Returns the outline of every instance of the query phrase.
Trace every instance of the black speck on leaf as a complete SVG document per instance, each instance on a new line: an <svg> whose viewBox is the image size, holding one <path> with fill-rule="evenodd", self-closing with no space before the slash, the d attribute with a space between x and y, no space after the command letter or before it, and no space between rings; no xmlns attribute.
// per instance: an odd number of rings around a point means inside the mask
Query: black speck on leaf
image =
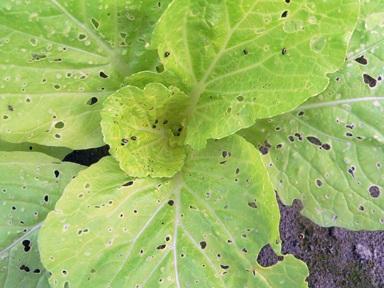
<svg viewBox="0 0 384 288"><path fill-rule="evenodd" d="M170 54L170 52L165 52L165 58L167 58Z"/></svg>
<svg viewBox="0 0 384 288"><path fill-rule="evenodd" d="M243 52L246 56L248 53L248 51L244 49Z"/></svg>
<svg viewBox="0 0 384 288"><path fill-rule="evenodd" d="M135 141L136 139L137 141L137 137L136 136L132 136L131 139Z"/></svg>
<svg viewBox="0 0 384 288"><path fill-rule="evenodd" d="M287 48L283 48L282 53L282 55L285 55L287 50L285 49Z"/></svg>

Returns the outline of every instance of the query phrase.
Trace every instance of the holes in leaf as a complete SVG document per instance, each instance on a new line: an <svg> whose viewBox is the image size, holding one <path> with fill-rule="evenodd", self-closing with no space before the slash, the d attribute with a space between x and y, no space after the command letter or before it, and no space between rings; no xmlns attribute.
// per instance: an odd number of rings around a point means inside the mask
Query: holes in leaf
<svg viewBox="0 0 384 288"><path fill-rule="evenodd" d="M40 269L36 269L32 272L36 274L37 274L41 273Z"/></svg>
<svg viewBox="0 0 384 288"><path fill-rule="evenodd" d="M304 111L300 111L300 113L299 111L297 115L300 116L302 116L306 113Z"/></svg>
<svg viewBox="0 0 384 288"><path fill-rule="evenodd" d="M368 64L368 60L363 56L365 55L360 56L360 57L355 59L356 62L362 65L366 65Z"/></svg>
<svg viewBox="0 0 384 288"><path fill-rule="evenodd" d="M289 4L290 2L290 0L285 0L285 3Z"/></svg>
<svg viewBox="0 0 384 288"><path fill-rule="evenodd" d="M62 87L58 84L55 84L54 87L57 91L58 90Z"/></svg>
<svg viewBox="0 0 384 288"><path fill-rule="evenodd" d="M244 101L244 97L241 95L240 95L236 97L236 100L239 102L243 102Z"/></svg>
<svg viewBox="0 0 384 288"><path fill-rule="evenodd" d="M227 269L231 266L227 265L220 264L220 266L221 268L226 270Z"/></svg>
<svg viewBox="0 0 384 288"><path fill-rule="evenodd" d="M90 271L90 273L94 274L95 272L96 274L96 270L92 268Z"/></svg>
<svg viewBox="0 0 384 288"><path fill-rule="evenodd" d="M322 143L317 137L311 136L306 137L306 139L311 143L315 145L320 146L322 145Z"/></svg>
<svg viewBox="0 0 384 288"><path fill-rule="evenodd" d="M100 28L100 23L94 18L92 18L91 21L92 24L95 29L98 30L99 26Z"/></svg>
<svg viewBox="0 0 384 288"><path fill-rule="evenodd" d="M168 203L169 206L173 206L174 204L174 200L169 200Z"/></svg>
<svg viewBox="0 0 384 288"><path fill-rule="evenodd" d="M269 153L269 149L266 147L262 146L260 147L259 148L259 149L262 154L263 155L267 155Z"/></svg>
<svg viewBox="0 0 384 288"><path fill-rule="evenodd" d="M321 187L323 183L322 182L320 179L316 179L316 185L319 187Z"/></svg>
<svg viewBox="0 0 384 288"><path fill-rule="evenodd" d="M166 248L168 246L165 244L164 244L157 246L156 250L157 249L158 250L162 250Z"/></svg>
<svg viewBox="0 0 384 288"><path fill-rule="evenodd" d="M22 264L19 268L19 270L22 270L23 272L23 270L27 272L30 272L30 268L27 266L23 264L23 266Z"/></svg>
<svg viewBox="0 0 384 288"><path fill-rule="evenodd" d="M369 75L367 74L363 74L363 79L364 83L369 85L370 88L374 88L376 85L377 84L377 80L373 78Z"/></svg>
<svg viewBox="0 0 384 288"><path fill-rule="evenodd" d="M34 38L30 39L30 41L31 45L36 46L37 44L37 39Z"/></svg>
<svg viewBox="0 0 384 288"><path fill-rule="evenodd" d="M202 241L198 244L200 244L201 249L205 249L207 245L206 241Z"/></svg>
<svg viewBox="0 0 384 288"><path fill-rule="evenodd" d="M55 128L60 129L64 128L65 125L64 122L60 121L61 122L57 122L55 125Z"/></svg>
<svg viewBox="0 0 384 288"><path fill-rule="evenodd" d="M54 172L55 178L58 178L60 174L60 171L59 170L55 170Z"/></svg>
<svg viewBox="0 0 384 288"><path fill-rule="evenodd" d="M30 251L31 247L31 241L27 239L22 241L22 245L24 246L24 252L26 252Z"/></svg>
<svg viewBox="0 0 384 288"><path fill-rule="evenodd" d="M101 72L100 70L99 75L101 78L109 78L109 75L105 74L102 70Z"/></svg>
<svg viewBox="0 0 384 288"><path fill-rule="evenodd" d="M131 186L135 183L132 181L130 181L126 183L121 186L127 187Z"/></svg>
<svg viewBox="0 0 384 288"><path fill-rule="evenodd" d="M86 104L91 106L92 105L96 104L98 102L98 98L97 97L93 97L89 99Z"/></svg>
<svg viewBox="0 0 384 288"><path fill-rule="evenodd" d="M87 36L84 34L80 33L78 36L78 39L81 41L83 41L87 39Z"/></svg>
<svg viewBox="0 0 384 288"><path fill-rule="evenodd" d="M252 201L248 202L248 206L255 209L257 208L257 206L255 202L250 202Z"/></svg>
<svg viewBox="0 0 384 288"><path fill-rule="evenodd" d="M294 137L292 136L288 136L288 138L290 142L294 142Z"/></svg>
<svg viewBox="0 0 384 288"><path fill-rule="evenodd" d="M321 144L323 145L321 146L323 149L329 151L327 150L331 150L331 145L327 143L323 143L325 144Z"/></svg>
<svg viewBox="0 0 384 288"><path fill-rule="evenodd" d="M375 185L371 185L373 186L370 186L368 190L370 194L371 197L374 198L378 198L380 196L381 192L379 187Z"/></svg>
<svg viewBox="0 0 384 288"><path fill-rule="evenodd" d="M278 144L278 146L277 144L275 148L276 150L282 148L283 145L281 144Z"/></svg>
<svg viewBox="0 0 384 288"><path fill-rule="evenodd" d="M283 12L281 16L281 18L286 18L288 14L288 10L287 10Z"/></svg>
<svg viewBox="0 0 384 288"><path fill-rule="evenodd" d="M365 211L365 207L362 205L360 205L358 209L360 210L358 211Z"/></svg>
<svg viewBox="0 0 384 288"><path fill-rule="evenodd" d="M44 197L44 201L47 202L49 201L49 195L45 195Z"/></svg>

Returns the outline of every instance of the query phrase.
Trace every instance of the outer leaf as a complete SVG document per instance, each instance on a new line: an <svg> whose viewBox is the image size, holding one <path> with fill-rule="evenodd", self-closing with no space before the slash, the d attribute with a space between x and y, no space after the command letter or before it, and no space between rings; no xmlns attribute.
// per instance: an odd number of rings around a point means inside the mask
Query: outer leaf
<svg viewBox="0 0 384 288"><path fill-rule="evenodd" d="M185 147L181 146L185 137L183 129L187 121L186 109L189 103L189 97L177 88L173 87L169 89L160 84L149 84L142 90L135 87L127 87L120 90L109 98L105 103L101 123L106 143L110 145L110 152L120 163L120 167L129 175L135 177L144 177L148 175L155 177L172 177L183 166L185 155Z"/></svg>
<svg viewBox="0 0 384 288"><path fill-rule="evenodd" d="M48 281L49 275L41 263L39 252L37 246L37 235L49 211L53 209L57 201L60 197L65 187L79 171L83 169L82 166L72 163L62 163L58 160L41 153L13 152L0 152L0 195L2 206L0 213L0 287L7 288L23 287L27 288L34 287L50 287Z"/></svg>
<svg viewBox="0 0 384 288"><path fill-rule="evenodd" d="M82 173L68 185L62 198L55 207L57 211L50 214L40 234L42 260L47 269L52 272L51 284L60 287L70 286L78 287L185 287L195 284L207 287L281 287L283 282L286 287L303 287L307 271L303 263L288 255L287 260L271 268L261 268L256 261L258 253L266 243L275 241L278 236L279 213L274 195L259 157L253 147L236 135L216 142L210 141L207 149L189 154L182 170L171 179L145 178L133 180L125 175L111 157L105 158Z"/></svg>
<svg viewBox="0 0 384 288"><path fill-rule="evenodd" d="M53 157L63 160L65 156L72 152L72 150L68 148L62 147L50 147L33 143L24 142L22 143L13 143L5 141L0 139L0 151L25 151L42 152Z"/></svg>
<svg viewBox="0 0 384 288"><path fill-rule="evenodd" d="M332 82L325 92L317 97L309 99L306 103L290 113L267 120L259 120L252 128L239 132L264 153L263 162L267 168L274 187L278 192L283 202L289 205L296 197L304 202L303 214L318 224L324 226L339 226L352 230L382 230L384 223L384 204L383 200L384 184L384 125L384 103L382 78L384 48L382 44L384 28L380 25L369 28L369 23L378 11L384 11L384 4L378 0L364 3L360 22L352 38L348 59L341 70L331 75Z"/></svg>
<svg viewBox="0 0 384 288"><path fill-rule="evenodd" d="M154 25L171 0L162 1L116 0L93 1L37 0L20 1L4 0L0 4L0 27L2 34L0 41L0 91L2 102L0 109L0 131L2 139L13 142L30 142L54 146L65 146L75 149L83 149L103 145L100 123L101 103L110 95L120 88L126 75L146 69L153 69L158 63L157 51L146 51L145 46L149 41Z"/></svg>
<svg viewBox="0 0 384 288"><path fill-rule="evenodd" d="M160 56L165 68L175 73L186 86L191 95L192 103L189 109L191 119L186 140L193 148L200 149L205 147L206 138L221 138L253 124L255 119L272 116L293 109L309 97L322 91L328 84L327 72L333 72L341 66L344 59L348 41L355 25L359 9L357 0L318 1L312 0L288 1L255 0L237 1L197 1L175 0L161 19L155 30L151 46L158 48Z"/></svg>

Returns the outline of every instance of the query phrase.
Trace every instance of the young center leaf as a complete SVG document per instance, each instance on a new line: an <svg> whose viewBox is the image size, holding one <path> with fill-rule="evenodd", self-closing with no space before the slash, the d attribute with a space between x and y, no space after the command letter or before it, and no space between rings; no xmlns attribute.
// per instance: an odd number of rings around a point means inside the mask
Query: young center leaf
<svg viewBox="0 0 384 288"><path fill-rule="evenodd" d="M142 70L153 70L158 63L157 51L149 51L144 47L149 41L155 24L171 1L135 1L117 0L91 1L37 0L23 1L3 0L0 4L0 27L2 34L0 41L0 94L1 98L0 113L0 133L3 140L14 142L30 142L54 146L64 146L76 149L82 149L96 147L103 145L102 135L100 127L100 111L104 100L122 86L125 77Z"/></svg>
<svg viewBox="0 0 384 288"><path fill-rule="evenodd" d="M0 212L0 286L6 288L24 287L29 288L49 288L48 278L49 274L42 265L39 253L37 239L39 231L49 211L51 211L60 197L65 187L83 167L73 163L62 163L57 159L40 153L30 152L0 152L0 198L2 205Z"/></svg>
<svg viewBox="0 0 384 288"><path fill-rule="evenodd" d="M382 80L384 76L382 68L384 66L383 27L384 18L381 16L381 22L374 18L377 11L384 11L384 4L376 0L362 4L362 13L356 30L352 38L347 60L339 71L330 75L331 81L330 86L320 95L310 99L292 112L266 120L257 121L253 127L239 133L261 150L263 161L268 170L273 185L286 205L290 205L295 197L304 203L302 214L322 226L338 226L353 230L379 230L384 228L384 204L383 200L384 186L384 104Z"/></svg>
<svg viewBox="0 0 384 288"><path fill-rule="evenodd" d="M273 191L257 151L239 136L235 135L218 141L209 141L207 149L187 154L184 167L172 178L144 178L132 179L119 169L119 164L111 157L107 157L83 172L68 185L54 212L50 213L39 236L41 254L45 267L53 274L49 282L56 287L186 287L199 284L203 287L290 287L305 287L306 268L304 264L291 256L286 256L285 260L270 268L262 268L256 261L259 251L265 244L275 242L278 237L279 213Z"/></svg>
<svg viewBox="0 0 384 288"><path fill-rule="evenodd" d="M151 47L158 48L160 57L165 69L173 72L187 88L192 102L188 110L190 117L186 140L194 149L205 148L206 138L221 138L253 124L255 119L268 117L288 111L296 107L309 97L321 92L327 85L329 80L324 74L337 70L343 63L348 41L355 26L359 10L359 1L353 0L318 1L311 0L289 1L252 0L240 1L200 1L174 0L155 28Z"/></svg>
<svg viewBox="0 0 384 288"><path fill-rule="evenodd" d="M110 152L120 163L120 167L129 175L135 177L145 177L149 175L153 177L172 177L183 166L185 155L185 148L183 144L185 136L184 127L187 121L186 109L190 102L188 96L175 87L167 88L161 84L148 84L143 90L130 86L120 90L108 98L104 105L101 124L105 141L110 147Z"/></svg>

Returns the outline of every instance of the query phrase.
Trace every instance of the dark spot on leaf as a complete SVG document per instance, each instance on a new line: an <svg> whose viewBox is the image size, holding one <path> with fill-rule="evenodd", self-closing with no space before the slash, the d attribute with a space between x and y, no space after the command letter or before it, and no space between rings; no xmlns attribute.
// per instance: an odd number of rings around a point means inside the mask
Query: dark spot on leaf
<svg viewBox="0 0 384 288"><path fill-rule="evenodd" d="M161 244L163 245L160 245L155 249L160 250L165 249L167 245L165 244Z"/></svg>
<svg viewBox="0 0 384 288"><path fill-rule="evenodd" d="M240 169L238 167L236 170L236 175L238 175L240 171Z"/></svg>
<svg viewBox="0 0 384 288"><path fill-rule="evenodd" d="M316 179L316 185L319 187L321 187L323 183L322 182L320 179Z"/></svg>
<svg viewBox="0 0 384 288"><path fill-rule="evenodd" d="M227 265L219 264L221 265L219 266L223 269L227 269L231 266Z"/></svg>
<svg viewBox="0 0 384 288"><path fill-rule="evenodd" d="M360 57L355 59L356 62L363 65L367 65L368 64L368 60L363 56L365 55L360 56Z"/></svg>
<svg viewBox="0 0 384 288"><path fill-rule="evenodd" d="M283 12L281 16L281 18L286 18L288 13L287 9L286 11Z"/></svg>
<svg viewBox="0 0 384 288"><path fill-rule="evenodd" d="M300 111L300 113L299 111L297 115L300 116L302 116L306 113L304 111Z"/></svg>
<svg viewBox="0 0 384 288"><path fill-rule="evenodd" d="M167 58L170 54L170 52L165 52L165 58Z"/></svg>
<svg viewBox="0 0 384 288"><path fill-rule="evenodd" d="M353 165L349 170L348 168L348 173L351 174L352 177L355 178L354 174L355 168Z"/></svg>
<svg viewBox="0 0 384 288"><path fill-rule="evenodd" d="M331 149L331 145L327 143L324 143L324 145L323 143L321 147L325 150L327 150L327 151Z"/></svg>
<svg viewBox="0 0 384 288"><path fill-rule="evenodd" d="M243 248L242 251L246 253L249 251L245 248Z"/></svg>
<svg viewBox="0 0 384 288"><path fill-rule="evenodd" d="M174 200L169 200L168 203L168 205L173 206L174 204Z"/></svg>
<svg viewBox="0 0 384 288"><path fill-rule="evenodd" d="M294 142L294 137L293 136L289 136L288 138L290 142Z"/></svg>
<svg viewBox="0 0 384 288"><path fill-rule="evenodd" d="M277 146L276 144L276 149L278 149L282 148L283 145L282 144L278 144Z"/></svg>
<svg viewBox="0 0 384 288"><path fill-rule="evenodd" d="M100 71L99 76L102 78L109 78L109 75L106 74L102 71Z"/></svg>
<svg viewBox="0 0 384 288"><path fill-rule="evenodd" d="M285 49L287 48L283 48L282 53L282 55L285 55L287 50Z"/></svg>
<svg viewBox="0 0 384 288"><path fill-rule="evenodd" d="M363 74L363 79L365 84L368 84L370 88L374 88L376 86L377 82L377 80L373 78L369 75L367 74Z"/></svg>
<svg viewBox="0 0 384 288"><path fill-rule="evenodd" d="M269 153L269 149L266 147L262 146L259 148L260 152L264 155L267 155Z"/></svg>
<svg viewBox="0 0 384 288"><path fill-rule="evenodd" d="M201 249L205 249L207 244L206 245L206 241L201 241L200 243Z"/></svg>
<svg viewBox="0 0 384 288"><path fill-rule="evenodd" d="M381 192L378 186L374 185L372 186L370 186L369 189L370 196L373 198L378 198L380 196Z"/></svg>
<svg viewBox="0 0 384 288"><path fill-rule="evenodd" d="M305 138L311 143L315 145L320 146L322 145L322 143L317 137L309 136Z"/></svg>
<svg viewBox="0 0 384 288"><path fill-rule="evenodd" d="M269 140L265 140L264 143L265 145L268 149L272 147L268 141Z"/></svg>
<svg viewBox="0 0 384 288"><path fill-rule="evenodd" d="M137 137L136 136L132 136L131 139L135 141L136 139L137 141Z"/></svg>
<svg viewBox="0 0 384 288"><path fill-rule="evenodd" d="M14 111L14 108L10 105L8 105L8 110L13 111Z"/></svg>
<svg viewBox="0 0 384 288"><path fill-rule="evenodd" d="M248 51L244 49L243 52L246 56L248 53Z"/></svg>
<svg viewBox="0 0 384 288"><path fill-rule="evenodd" d="M380 76L378 76L377 80L380 81L382 80L382 77Z"/></svg>
<svg viewBox="0 0 384 288"><path fill-rule="evenodd" d="M248 206L252 208L257 208L257 206L255 202L248 202Z"/></svg>
<svg viewBox="0 0 384 288"><path fill-rule="evenodd" d="M223 160L225 161L220 162L220 164L224 164L228 161L227 160Z"/></svg>
<svg viewBox="0 0 384 288"><path fill-rule="evenodd" d="M164 125L168 123L168 121L166 119L163 123Z"/></svg>
<svg viewBox="0 0 384 288"><path fill-rule="evenodd" d="M223 151L222 153L222 157L224 157L224 159L227 155L227 151Z"/></svg>
<svg viewBox="0 0 384 288"><path fill-rule="evenodd" d="M24 251L26 252L30 251L31 247L31 245L30 247L31 241L27 239L22 241L22 245L24 246Z"/></svg>
<svg viewBox="0 0 384 288"><path fill-rule="evenodd" d="M295 133L295 137L297 137L299 141L302 141L303 139L299 133Z"/></svg>
<svg viewBox="0 0 384 288"><path fill-rule="evenodd" d="M349 133L345 133L345 136L349 137L353 137L353 134L348 132Z"/></svg>
<svg viewBox="0 0 384 288"><path fill-rule="evenodd" d="M40 270L40 269L36 269L32 272L37 274L42 272Z"/></svg>
<svg viewBox="0 0 384 288"><path fill-rule="evenodd" d="M348 129L352 129L350 130L354 129L355 125L351 124L352 125L348 125L344 126Z"/></svg>

